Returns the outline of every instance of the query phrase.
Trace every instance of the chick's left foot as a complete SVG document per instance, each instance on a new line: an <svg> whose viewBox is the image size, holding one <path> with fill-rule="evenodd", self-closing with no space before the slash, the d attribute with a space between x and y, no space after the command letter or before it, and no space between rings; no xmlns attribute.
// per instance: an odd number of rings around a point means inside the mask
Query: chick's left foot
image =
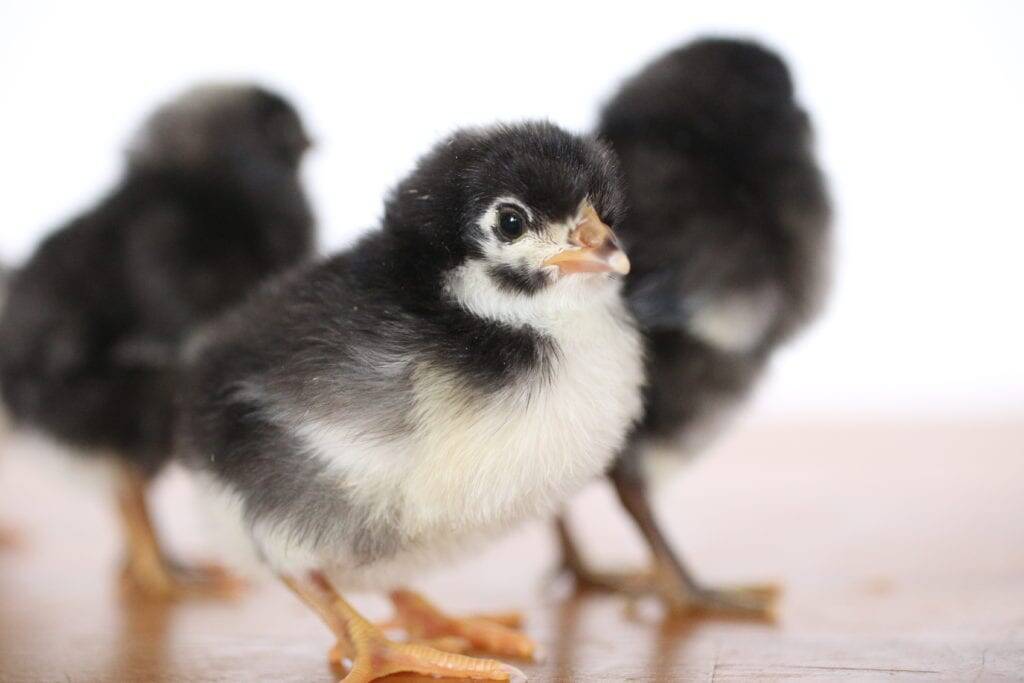
<svg viewBox="0 0 1024 683"><path fill-rule="evenodd" d="M566 565L565 570L572 574L579 588L620 593L632 597L656 596L670 613L678 615L693 615L727 617L760 620L770 620L774 618L774 608L781 590L774 584L758 584L746 586L714 587L696 586L684 580L669 569L656 568L646 571L624 572L602 572L578 565Z"/></svg>
<svg viewBox="0 0 1024 683"><path fill-rule="evenodd" d="M245 583L217 565L205 564L190 566L179 564L166 559L136 556L129 559L124 568L122 576L122 584L127 591L139 593L147 598L172 600L194 598L216 598L227 599L236 597L244 591Z"/></svg>
<svg viewBox="0 0 1024 683"><path fill-rule="evenodd" d="M234 598L241 592L245 584L220 567L212 564L189 566L178 564L169 558L158 536L149 511L148 484L143 475L129 465L123 465L121 473L121 485L117 498L119 514L123 527L127 555L122 577L122 586L129 591L153 599L212 598Z"/></svg>
<svg viewBox="0 0 1024 683"><path fill-rule="evenodd" d="M535 642L521 631L522 617L517 613L507 613L461 617L449 616L421 595L409 590L395 590L390 596L397 614L389 624L401 628L415 641L431 642L440 649L459 652L458 643L465 643L465 649L505 657L532 659L537 651Z"/></svg>
<svg viewBox="0 0 1024 683"><path fill-rule="evenodd" d="M674 614L772 621L775 617L775 608L781 589L776 585L767 583L733 586L710 587L701 584L695 585L684 583L671 571L660 572L656 570L642 574L647 580L646 584L641 583L647 593L657 596L669 611Z"/></svg>

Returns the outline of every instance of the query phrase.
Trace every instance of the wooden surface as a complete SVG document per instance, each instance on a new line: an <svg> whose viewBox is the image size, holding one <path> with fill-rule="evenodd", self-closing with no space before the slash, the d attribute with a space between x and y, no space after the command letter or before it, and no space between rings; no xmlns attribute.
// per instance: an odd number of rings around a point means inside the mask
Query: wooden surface
<svg viewBox="0 0 1024 683"><path fill-rule="evenodd" d="M627 606L621 598L603 596L567 597L563 586L541 587L555 554L546 526L530 525L454 567L424 578L417 586L452 611L524 607L529 629L547 650L544 664L521 666L536 681L705 680L1003 680L1024 678L1024 419L961 423L760 426L742 428L659 493L659 508L699 574L721 582L773 579L785 586L778 625L663 620L654 604ZM24 460L0 462L0 524L20 529L22 546L0 551L0 681L334 681L325 657L332 639L313 617L280 588L263 583L237 604L140 605L120 598L114 581L118 542L106 503ZM609 565L640 561L643 550L606 490L597 485L574 502L573 517L594 557ZM160 491L159 512L176 547L191 554L203 549L186 482L172 474ZM387 607L377 597L356 599L371 615L385 616Z"/></svg>

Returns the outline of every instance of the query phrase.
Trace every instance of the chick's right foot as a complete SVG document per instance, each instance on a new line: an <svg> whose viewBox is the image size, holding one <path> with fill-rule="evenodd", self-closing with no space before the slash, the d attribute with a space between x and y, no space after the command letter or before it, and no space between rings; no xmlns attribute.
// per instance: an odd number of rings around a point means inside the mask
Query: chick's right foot
<svg viewBox="0 0 1024 683"><path fill-rule="evenodd" d="M389 640L377 626L360 619L350 619L347 625L345 636L330 653L332 664L340 666L345 658L351 661L351 667L343 680L347 683L363 683L398 673L410 673L433 677L504 681L525 680L523 674L513 667L496 660L474 658L434 648L422 643L400 643Z"/></svg>

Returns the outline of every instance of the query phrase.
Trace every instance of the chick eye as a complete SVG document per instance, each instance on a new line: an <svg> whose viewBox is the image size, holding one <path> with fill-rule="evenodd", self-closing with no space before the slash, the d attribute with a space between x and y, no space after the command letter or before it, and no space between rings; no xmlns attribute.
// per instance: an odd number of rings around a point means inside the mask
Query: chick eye
<svg viewBox="0 0 1024 683"><path fill-rule="evenodd" d="M508 241L515 241L524 235L526 230L526 220L521 210L513 206L503 206L498 209L497 231L502 238Z"/></svg>

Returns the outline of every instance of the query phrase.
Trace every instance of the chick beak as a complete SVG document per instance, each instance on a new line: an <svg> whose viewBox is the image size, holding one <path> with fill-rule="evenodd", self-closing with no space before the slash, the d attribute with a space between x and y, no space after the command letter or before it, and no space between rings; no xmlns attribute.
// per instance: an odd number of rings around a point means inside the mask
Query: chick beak
<svg viewBox="0 0 1024 683"><path fill-rule="evenodd" d="M569 235L569 241L576 247L564 250L545 260L544 265L557 266L563 274L587 272L591 273L612 272L624 275L630 271L629 259L621 248L617 238L611 228L602 221L593 207L586 206L581 219Z"/></svg>

